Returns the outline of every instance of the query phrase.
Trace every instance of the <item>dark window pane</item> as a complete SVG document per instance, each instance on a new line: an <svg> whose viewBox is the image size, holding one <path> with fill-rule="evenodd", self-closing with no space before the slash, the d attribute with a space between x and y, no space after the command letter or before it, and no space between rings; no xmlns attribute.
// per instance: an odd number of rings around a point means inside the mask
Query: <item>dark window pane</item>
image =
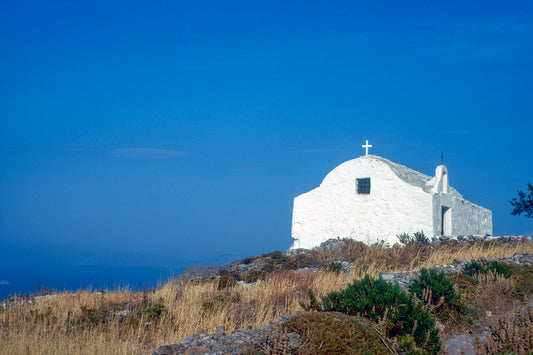
<svg viewBox="0 0 533 355"><path fill-rule="evenodd" d="M360 194L370 194L371 183L370 182L370 178L358 178L357 181L357 193Z"/></svg>

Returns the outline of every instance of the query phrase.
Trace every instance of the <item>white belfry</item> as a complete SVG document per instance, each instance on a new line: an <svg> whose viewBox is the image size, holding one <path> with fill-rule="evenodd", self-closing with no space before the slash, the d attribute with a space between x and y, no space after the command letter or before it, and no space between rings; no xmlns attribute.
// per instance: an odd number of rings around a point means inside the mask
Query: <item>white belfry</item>
<svg viewBox="0 0 533 355"><path fill-rule="evenodd" d="M366 140L366 144L362 146L362 147L366 149L365 155L368 155L368 148L372 147L373 146L368 144L368 140Z"/></svg>

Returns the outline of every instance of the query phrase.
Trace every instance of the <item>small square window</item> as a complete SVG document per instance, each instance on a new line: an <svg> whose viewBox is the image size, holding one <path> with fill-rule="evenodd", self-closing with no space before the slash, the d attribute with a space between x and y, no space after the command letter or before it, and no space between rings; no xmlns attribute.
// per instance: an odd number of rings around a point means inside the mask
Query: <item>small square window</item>
<svg viewBox="0 0 533 355"><path fill-rule="evenodd" d="M356 178L357 186L357 193L360 194L370 194L371 185L370 178L358 178L357 180Z"/></svg>

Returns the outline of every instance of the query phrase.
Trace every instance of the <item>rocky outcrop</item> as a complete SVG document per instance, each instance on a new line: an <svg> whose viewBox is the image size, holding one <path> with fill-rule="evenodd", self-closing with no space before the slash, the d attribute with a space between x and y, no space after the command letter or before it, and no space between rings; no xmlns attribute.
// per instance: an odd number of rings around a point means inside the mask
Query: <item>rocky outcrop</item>
<svg viewBox="0 0 533 355"><path fill-rule="evenodd" d="M256 349L267 353L286 354L293 353L300 345L298 333L285 333L280 330L281 325L292 317L292 314L280 317L266 325L259 328L247 328L236 330L229 335L225 335L223 326L219 326L215 334L194 334L185 338L176 344L162 346L155 350L153 355L211 354L209 355L228 354L241 354L247 350Z"/></svg>
<svg viewBox="0 0 533 355"><path fill-rule="evenodd" d="M389 273L381 272L380 277L387 281L398 284L401 288L407 289L413 281L420 275L420 271L404 271L398 272ZM486 261L497 261L506 264L529 265L533 265L533 255L517 253L511 257L507 257L490 259ZM467 264L471 263L471 260L455 260L453 263L445 265L436 265L434 268L438 271L446 274L462 272Z"/></svg>
<svg viewBox="0 0 533 355"><path fill-rule="evenodd" d="M241 264L244 259L242 260L237 260L223 265L215 266L195 266L187 269L182 272L176 279L192 279L207 278L212 277L218 275L221 270L226 270L230 269L235 266Z"/></svg>
<svg viewBox="0 0 533 355"><path fill-rule="evenodd" d="M270 253L255 257L250 257L228 263L224 265L214 266L197 266L187 269L180 274L176 279L179 280L200 279L204 278L217 277L224 272L228 272L238 276L237 279L245 279L245 275L250 272L262 270L268 264L273 262L278 262L284 257L310 253L310 249L290 249L284 253L277 251ZM531 241L531 237L521 236L501 236L497 237L491 236L480 236L468 235L466 236L440 236L432 239L432 243L454 242L461 243L473 243L479 241L496 241L500 243L517 243L526 240ZM339 253L346 244L346 241L342 239L329 239L313 250L333 253L334 254ZM346 262L339 260L344 270L348 272L352 265L350 265Z"/></svg>
<svg viewBox="0 0 533 355"><path fill-rule="evenodd" d="M202 354L240 354L253 349L266 353L287 354L294 353L300 344L298 333L285 333L280 329L282 324L292 318L294 314L280 317L266 325L259 328L247 328L236 330L229 335L225 334L222 326L218 327L215 334L193 334L176 344L159 347L152 355ZM402 288L407 289L414 279L420 275L420 271L406 271L402 272L387 273L383 272L379 276L388 281L399 284ZM514 256L487 260L488 261L495 260L506 264L533 265L533 255L516 253ZM447 274L462 272L470 260L456 260L451 264L434 266L438 270ZM457 348L464 349L462 334L458 336L451 336L444 341L444 347L449 350ZM249 259L246 264L235 264L229 268L251 268L260 266L261 259ZM520 241L523 237L502 237L501 242L512 243ZM338 261L339 265L347 272L354 264ZM336 248L336 242L329 242L324 248ZM472 242L472 238L463 238L464 242ZM309 269L299 269L303 272L314 272Z"/></svg>

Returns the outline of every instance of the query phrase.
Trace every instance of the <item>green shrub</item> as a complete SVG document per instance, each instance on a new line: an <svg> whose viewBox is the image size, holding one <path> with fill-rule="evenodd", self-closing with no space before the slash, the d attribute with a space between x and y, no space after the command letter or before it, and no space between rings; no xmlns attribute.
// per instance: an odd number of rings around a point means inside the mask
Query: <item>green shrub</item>
<svg viewBox="0 0 533 355"><path fill-rule="evenodd" d="M26 321L31 321L32 319L37 323L41 323L49 325L49 324L54 323L57 321L57 316L54 315L50 306L49 305L43 313L39 312L39 310L30 310L30 317L26 317ZM4 309L3 307L0 309Z"/></svg>
<svg viewBox="0 0 533 355"><path fill-rule="evenodd" d="M460 314L465 313L466 309L464 306L460 295L455 292L454 284L446 278L444 272L439 272L435 269L426 270L425 268L421 270L421 275L413 281L410 287L410 291L415 294L418 298L422 299L425 303L430 305L433 312L443 315L450 310L454 310Z"/></svg>
<svg viewBox="0 0 533 355"><path fill-rule="evenodd" d="M418 231L413 234L413 236L412 236L407 233L402 233L397 235L397 237L402 244L406 245L415 242L419 242L423 244L428 244L430 243L430 239L425 235L423 231Z"/></svg>
<svg viewBox="0 0 533 355"><path fill-rule="evenodd" d="M352 315L358 315L370 319L383 325L388 337L400 337L408 335L412 335L417 346L430 353L437 353L440 349L440 340L438 334L439 330L435 326L435 320L421 302L417 301L413 295L409 295L398 286L381 279L374 279L366 275L364 279L354 281L344 290L330 293L326 296L321 296L322 304L310 304L308 308L319 308L326 311L336 311Z"/></svg>
<svg viewBox="0 0 533 355"><path fill-rule="evenodd" d="M275 250L277 251L272 252L270 256L273 260L282 261L283 259L283 253L281 251Z"/></svg>
<svg viewBox="0 0 533 355"><path fill-rule="evenodd" d="M338 274L342 271L343 271L343 266L341 262L331 262L325 266L326 270Z"/></svg>
<svg viewBox="0 0 533 355"><path fill-rule="evenodd" d="M229 274L224 274L220 276L219 281L218 279L217 289L220 290L227 288L231 288L235 286L236 285L236 281L234 276L228 273Z"/></svg>
<svg viewBox="0 0 533 355"><path fill-rule="evenodd" d="M241 276L238 270L232 269L222 269L218 271L218 275L222 278L223 277L228 277L228 276L232 277L235 281L242 281Z"/></svg>
<svg viewBox="0 0 533 355"><path fill-rule="evenodd" d="M221 294L220 294L216 296L210 301L204 302L202 305L202 311L205 315L206 312L212 311L216 311L220 310L223 306L227 304L228 299L224 298L225 297ZM231 295L231 293L225 291L225 295Z"/></svg>
<svg viewBox="0 0 533 355"><path fill-rule="evenodd" d="M515 281L515 287L514 296L520 299L525 300L529 299L531 294L533 294L533 265L518 265L509 265L513 278Z"/></svg>
<svg viewBox="0 0 533 355"><path fill-rule="evenodd" d="M207 311L211 311L214 307L214 303L210 301L206 302L205 301L202 305L202 311L207 312Z"/></svg>
<svg viewBox="0 0 533 355"><path fill-rule="evenodd" d="M273 272L279 268L275 265L271 263L266 263L262 268L261 270L266 274L269 274Z"/></svg>
<svg viewBox="0 0 533 355"><path fill-rule="evenodd" d="M486 265L488 270L494 271L493 272L501 275L505 278L508 279L511 275L512 274L511 270L509 266L497 261L493 260L494 261L489 261Z"/></svg>
<svg viewBox="0 0 533 355"><path fill-rule="evenodd" d="M149 321L155 321L159 319L163 313L166 313L167 311L165 307L162 303L155 303L149 305L145 308L143 309L137 310L137 314L139 317L142 315Z"/></svg>
<svg viewBox="0 0 533 355"><path fill-rule="evenodd" d="M423 231L418 231L420 232L415 232L413 236L414 240L420 242L424 244L428 244L430 243L430 239L425 235Z"/></svg>
<svg viewBox="0 0 533 355"><path fill-rule="evenodd" d="M242 258L241 263L246 265L250 264L256 260L258 258L254 257L248 257L243 259Z"/></svg>
<svg viewBox="0 0 533 355"><path fill-rule="evenodd" d="M267 276L266 272L262 270L254 270L247 272L243 277L245 282L248 283L253 283L259 280L265 280Z"/></svg>
<svg viewBox="0 0 533 355"><path fill-rule="evenodd" d="M510 277L512 273L511 269L509 266L502 263L494 260L487 262L483 260L479 262L474 261L466 265L463 271L466 275L471 276L478 274L486 274L489 270L497 274L502 275L506 279Z"/></svg>
<svg viewBox="0 0 533 355"><path fill-rule="evenodd" d="M475 261L469 262L471 263L466 264L463 270L463 273L469 276L473 276L477 274L484 273L486 273L486 271L481 263Z"/></svg>
<svg viewBox="0 0 533 355"><path fill-rule="evenodd" d="M411 236L407 233L400 233L402 234L398 234L397 237L401 243L405 245L410 243L411 241Z"/></svg>
<svg viewBox="0 0 533 355"><path fill-rule="evenodd" d="M294 270L302 268L310 268L319 267L323 266L323 262L322 262L315 257L313 253L302 253L285 257L281 266L282 269L289 270Z"/></svg>
<svg viewBox="0 0 533 355"><path fill-rule="evenodd" d="M310 303L308 304L303 303L305 302L299 302L301 307L307 311L314 310L322 310L322 306L318 301L312 289L308 289L308 294L310 299Z"/></svg>
<svg viewBox="0 0 533 355"><path fill-rule="evenodd" d="M80 307L81 314L80 319L80 323L91 325L95 325L104 324L108 319L109 313L108 309L104 307L96 308L87 308L85 305Z"/></svg>

